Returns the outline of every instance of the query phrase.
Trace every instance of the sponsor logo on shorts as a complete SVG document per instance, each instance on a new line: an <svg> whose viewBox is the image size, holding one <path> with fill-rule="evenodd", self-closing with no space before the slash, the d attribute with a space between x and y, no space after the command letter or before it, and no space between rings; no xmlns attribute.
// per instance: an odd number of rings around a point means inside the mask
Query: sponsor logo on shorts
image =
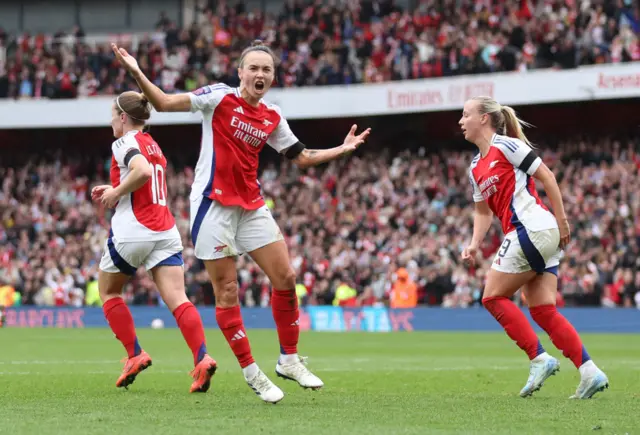
<svg viewBox="0 0 640 435"><path fill-rule="evenodd" d="M214 251L215 253L219 253L221 252L229 246L227 245L220 245L222 246L217 246Z"/></svg>

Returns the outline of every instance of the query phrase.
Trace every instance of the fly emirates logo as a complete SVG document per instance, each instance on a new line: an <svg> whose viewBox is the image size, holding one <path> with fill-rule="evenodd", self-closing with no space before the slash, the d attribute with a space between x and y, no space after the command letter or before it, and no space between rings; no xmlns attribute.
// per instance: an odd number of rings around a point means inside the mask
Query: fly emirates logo
<svg viewBox="0 0 640 435"><path fill-rule="evenodd" d="M241 140L251 146L256 148L262 145L267 140L269 135L265 132L257 128L253 127L250 123L241 121L237 117L233 116L231 122L231 126L235 128L233 136Z"/></svg>
<svg viewBox="0 0 640 435"><path fill-rule="evenodd" d="M483 199L486 200L491 196L497 192L497 188L496 184L499 182L499 177L496 175L492 175L480 184L479 187L482 193Z"/></svg>

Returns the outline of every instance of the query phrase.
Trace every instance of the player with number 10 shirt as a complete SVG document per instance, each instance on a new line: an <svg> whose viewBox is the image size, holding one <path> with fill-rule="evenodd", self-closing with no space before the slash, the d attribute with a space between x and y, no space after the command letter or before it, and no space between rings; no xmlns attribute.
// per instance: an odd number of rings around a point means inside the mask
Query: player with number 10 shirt
<svg viewBox="0 0 640 435"><path fill-rule="evenodd" d="M117 387L128 387L136 378L139 373L151 365L152 359L139 345L131 312L120 296L125 284L141 265L151 274L165 303L174 315L177 323L193 355L194 369L191 374L194 380L190 392L206 392L210 386L210 380L216 369L216 363L207 353L203 325L198 311L187 298L185 293L181 238L175 224L175 220L168 207L166 177L167 161L160 147L148 133L143 132L145 122L150 116L150 107L147 100L143 95L133 92L125 92L117 97L112 106L112 128L116 140L112 146L112 157L110 173L111 185L96 186L92 190L92 198L108 207L115 207L109 235L100 264L98 284L105 316L115 336L124 346L128 355L123 371L116 383Z"/></svg>

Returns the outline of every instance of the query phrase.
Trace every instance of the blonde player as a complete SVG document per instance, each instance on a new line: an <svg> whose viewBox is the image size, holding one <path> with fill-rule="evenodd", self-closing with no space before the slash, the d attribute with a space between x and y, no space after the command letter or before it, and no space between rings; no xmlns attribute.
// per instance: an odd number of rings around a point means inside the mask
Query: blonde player
<svg viewBox="0 0 640 435"><path fill-rule="evenodd" d="M498 321L512 340L526 352L531 361L529 379L519 395L526 397L539 390L545 380L559 370L559 361L545 351L524 314L510 299L519 288L523 288L532 318L549 336L556 347L575 364L581 374L581 381L573 398L589 398L608 387L608 378L592 361L575 329L565 317L556 310L557 272L562 250L570 241L570 227L564 211L561 193L553 173L534 152L522 130L521 123L512 108L500 104L488 97L477 97L466 102L459 123L466 139L478 147L479 153L472 161L469 175L475 203L474 229L471 242L461 255L466 263L474 263L478 248L490 227L494 213L500 219L505 238L488 273L482 301L484 306ZM551 202L555 215L548 210L537 195L534 178L541 182Z"/></svg>
<svg viewBox="0 0 640 435"><path fill-rule="evenodd" d="M128 387L135 379L138 374L152 364L151 358L139 345L131 313L121 297L122 288L141 265L150 270L161 295L167 306L171 310L184 337L193 354L195 368L191 374L194 379L190 392L206 392L210 386L210 380L216 369L216 363L207 353L203 325L198 311L187 298L185 291L181 240L172 215L167 205L166 167L167 161L160 148L150 135L142 131L146 122L150 117L150 107L145 96L135 92L125 92L117 97L112 107L112 130L117 140L112 144L111 185L96 186L92 190L92 198L109 207L115 207L110 234L100 263L99 280L99 290L105 316L115 336L124 346L128 355L123 371L116 383L116 387Z"/></svg>
<svg viewBox="0 0 640 435"><path fill-rule="evenodd" d="M287 247L279 228L264 201L257 178L259 153L267 144L303 168L327 162L350 153L363 143L369 134L369 129L356 136L355 124L340 146L324 150L310 150L296 138L278 107L263 100L274 79L275 68L274 55L268 47L258 41L243 51L239 63L240 87L234 88L221 84L204 87L192 93L167 95L149 81L141 71L135 59L124 50L113 45L113 49L120 62L132 75L157 111L184 111L201 112L203 117L201 149L191 193L191 232L197 258L203 260L213 285L216 299L216 321L238 360L248 384L262 400L275 404L284 397L283 392L260 370L253 357L239 307L236 256L246 252L268 276L273 286L271 304L280 344L280 356L276 365L277 376L295 381L304 388L319 389L324 383L307 369L297 350L299 335L298 305L295 291L296 277L291 266Z"/></svg>

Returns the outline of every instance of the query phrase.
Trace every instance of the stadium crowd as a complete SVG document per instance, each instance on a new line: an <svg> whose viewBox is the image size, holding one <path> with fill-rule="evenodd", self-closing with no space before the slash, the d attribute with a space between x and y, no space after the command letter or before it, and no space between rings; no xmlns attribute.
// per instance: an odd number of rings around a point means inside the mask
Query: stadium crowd
<svg viewBox="0 0 640 435"><path fill-rule="evenodd" d="M288 162L266 165L260 176L263 191L289 245L292 262L299 277L298 294L303 304L376 305L411 306L415 303L458 308L479 304L485 274L502 240L497 218L481 249L483 261L478 270L471 270L459 264L459 254L471 237L473 204L466 173L473 153L447 150L432 155L422 149L393 154L389 151L356 156L302 172ZM96 277L109 225L110 212L90 202L88 190L107 179L109 161L58 157L52 164L36 160L17 168L0 167L0 305L23 304L50 305L99 305ZM543 147L539 153L558 176L574 238L560 267L559 305L640 306L640 196L640 138L622 141L604 138L592 141L568 141L553 149ZM202 264L194 258L188 230L189 190L194 171L189 166L179 170L170 167L167 175L170 204L183 238L187 291L193 303L214 304L212 290ZM239 258L239 278L242 304L249 306L269 305L269 282L247 255ZM125 297L129 304L152 305L162 303L149 276L142 268L126 288ZM402 286L415 294L408 299L398 298L396 290Z"/></svg>
<svg viewBox="0 0 640 435"><path fill-rule="evenodd" d="M363 83L502 71L524 71L536 68L574 68L581 65L640 60L640 10L638 4L629 0L508 0L497 2L482 0L418 0L411 11L399 7L394 0L286 1L278 15L248 9L242 0L233 3L212 0L198 2L202 6L194 23L184 29L162 15L155 32L118 42L134 53L146 75L167 92L188 91L216 81L237 85L237 60L239 52L257 37L275 47L278 58L277 87ZM106 40L90 39L80 27L68 32L61 31L53 35L35 34L10 35L0 30L0 98L68 98L115 94L135 88L134 83L115 62Z"/></svg>

